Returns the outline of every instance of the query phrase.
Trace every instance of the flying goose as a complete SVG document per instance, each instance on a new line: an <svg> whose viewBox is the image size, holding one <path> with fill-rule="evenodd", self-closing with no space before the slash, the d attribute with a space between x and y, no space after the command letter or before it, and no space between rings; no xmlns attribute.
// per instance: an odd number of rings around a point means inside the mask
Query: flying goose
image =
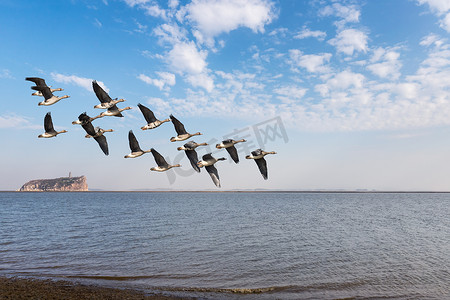
<svg viewBox="0 0 450 300"><path fill-rule="evenodd" d="M38 105L42 105L46 106L51 105L56 103L62 99L68 98L71 96L65 95L61 97L54 96L51 90L48 86L32 86L31 88L34 90L41 92L45 100L41 102L38 103Z"/></svg>
<svg viewBox="0 0 450 300"><path fill-rule="evenodd" d="M246 140L245 139L237 140L238 141L231 139L225 139L227 140L223 140L220 144L216 144L216 148L218 149L225 148L230 155L233 160L236 164L239 163L239 159L237 151L234 145L241 142L246 142Z"/></svg>
<svg viewBox="0 0 450 300"><path fill-rule="evenodd" d="M59 135L57 134L68 132L65 130L59 131L55 131L53 125L53 124L50 111L45 115L44 120L44 128L45 132L44 133L39 135L38 138L49 138Z"/></svg>
<svg viewBox="0 0 450 300"><path fill-rule="evenodd" d="M197 135L201 135L201 133L199 132L193 134L187 133L187 131L185 129L183 124L171 114L170 117L171 120L174 126L177 133L177 136L170 139L171 142L179 141L183 141L193 136Z"/></svg>
<svg viewBox="0 0 450 300"><path fill-rule="evenodd" d="M108 145L107 142L106 137L102 134L105 132L109 131L113 131L112 129L108 130L104 130L98 127L94 128L94 127L91 122L92 118L89 117L86 113L82 113L78 117L82 127L84 128L87 134L85 137L90 138L88 137L93 137L97 142L104 153L105 155L109 155Z"/></svg>
<svg viewBox="0 0 450 300"><path fill-rule="evenodd" d="M132 109L131 107L127 107L122 109L119 109L115 104L110 107L104 112L103 112L99 115L94 118L97 118L103 117L105 116L109 116L122 117L124 116L120 113L123 111L127 110Z"/></svg>
<svg viewBox="0 0 450 300"><path fill-rule="evenodd" d="M247 155L245 159L254 159L264 179L267 180L268 178L268 173L266 160L263 157L269 154L275 154L277 153L273 151L271 152L267 152L260 149L256 150L251 152L251 155Z"/></svg>
<svg viewBox="0 0 450 300"><path fill-rule="evenodd" d="M95 132L95 134L94 135L88 134L85 135L85 138L89 138L98 136L102 135L106 132L114 132L114 130L112 129L103 129L97 126L97 127L94 128Z"/></svg>
<svg viewBox="0 0 450 300"><path fill-rule="evenodd" d="M184 150L191 164L195 171L200 172L200 169L197 164L198 162L198 158L197 153L195 149L199 146L205 146L209 144L205 143L197 143L193 141L188 142L182 146L177 148L178 151Z"/></svg>
<svg viewBox="0 0 450 300"><path fill-rule="evenodd" d="M168 170L174 167L181 167L181 165L179 164L173 165L169 165L161 154L155 150L156 149L151 148L151 153L153 154L155 161L156 162L158 166L157 167L153 167L149 170L154 171L163 172Z"/></svg>
<svg viewBox="0 0 450 300"><path fill-rule="evenodd" d="M138 106L142 113L144 117L148 124L140 128L143 130L153 129L158 127L162 124L170 121L170 119L166 119L161 121L157 119L152 111L147 107L139 103Z"/></svg>
<svg viewBox="0 0 450 300"><path fill-rule="evenodd" d="M122 99L119 99L115 98L114 100L110 97L96 81L97 80L93 80L92 83L93 89L97 97L101 103L97 105L94 106L94 108L104 109L108 109L114 105L120 102L124 102L126 100Z"/></svg>
<svg viewBox="0 0 450 300"><path fill-rule="evenodd" d="M25 80L33 82L37 85L35 86L47 86L44 79L36 77L26 77ZM35 92L31 94L34 96L43 96L42 92L38 91ZM59 88L55 89L50 89L50 90L52 93L56 91L63 91L63 89L62 88ZM50 88L52 87L50 86L49 86Z"/></svg>
<svg viewBox="0 0 450 300"><path fill-rule="evenodd" d="M131 153L127 155L124 156L124 158L135 158L147 153L151 152L151 150L149 150L145 151L141 149L137 140L135 136L132 131L133 130L130 130L128 135L130 150L131 148Z"/></svg>
<svg viewBox="0 0 450 300"><path fill-rule="evenodd" d="M80 121L79 117L77 120L73 121L72 122L73 125L82 125L82 121ZM98 118L100 118L100 116L95 116L97 117L88 117L88 121L91 122L94 120ZM87 112L83 113L86 114L86 113ZM87 119L84 120L87 121Z"/></svg>
<svg viewBox="0 0 450 300"><path fill-rule="evenodd" d="M221 158L215 159L217 158L212 157L211 152L207 154L203 155L202 160L197 163L198 167L202 167L204 166L211 177L214 183L217 187L221 187L218 172L214 165L217 161L224 160L226 160L226 158Z"/></svg>

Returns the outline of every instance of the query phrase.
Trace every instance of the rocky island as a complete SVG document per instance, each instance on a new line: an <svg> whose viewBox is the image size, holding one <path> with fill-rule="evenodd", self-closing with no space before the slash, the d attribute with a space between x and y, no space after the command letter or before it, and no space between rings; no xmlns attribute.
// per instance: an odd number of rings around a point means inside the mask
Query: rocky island
<svg viewBox="0 0 450 300"><path fill-rule="evenodd" d="M24 184L18 191L88 191L88 187L86 177L84 176L77 177L73 177L69 176L70 177L63 177L52 179L44 179L32 180Z"/></svg>

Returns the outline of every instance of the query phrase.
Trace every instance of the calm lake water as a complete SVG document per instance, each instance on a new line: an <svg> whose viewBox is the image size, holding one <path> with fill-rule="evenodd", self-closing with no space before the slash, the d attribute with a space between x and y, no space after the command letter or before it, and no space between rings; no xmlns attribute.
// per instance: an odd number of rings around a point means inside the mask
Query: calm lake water
<svg viewBox="0 0 450 300"><path fill-rule="evenodd" d="M142 289L149 292L156 291L171 295L193 296L202 299L326 299L345 298L450 299L450 194L428 193L147 193L115 193L111 192L79 193L12 193L0 193L0 275L21 276L70 280L91 284Z"/></svg>

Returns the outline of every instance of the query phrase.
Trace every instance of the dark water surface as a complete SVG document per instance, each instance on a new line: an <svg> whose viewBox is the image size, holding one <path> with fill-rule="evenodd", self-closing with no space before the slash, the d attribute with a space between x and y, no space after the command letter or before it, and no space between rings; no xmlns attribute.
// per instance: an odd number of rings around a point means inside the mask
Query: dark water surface
<svg viewBox="0 0 450 300"><path fill-rule="evenodd" d="M450 194L428 193L147 193L116 193L112 192L78 193L12 193L0 193L0 275L19 276L72 280L93 284L141 289L148 291L162 291L169 295L193 296L202 299L325 299L348 298L450 299Z"/></svg>

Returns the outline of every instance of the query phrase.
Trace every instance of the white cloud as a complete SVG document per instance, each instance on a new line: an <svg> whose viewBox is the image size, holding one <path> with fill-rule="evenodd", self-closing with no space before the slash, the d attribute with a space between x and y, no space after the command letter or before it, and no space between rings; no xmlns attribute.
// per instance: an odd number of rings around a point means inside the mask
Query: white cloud
<svg viewBox="0 0 450 300"><path fill-rule="evenodd" d="M159 79L153 79L143 74L141 74L137 77L141 80L146 83L154 85L160 89L161 90L169 90L168 86L174 86L176 82L175 75L171 73L167 72L156 72L156 73L159 77Z"/></svg>
<svg viewBox="0 0 450 300"><path fill-rule="evenodd" d="M170 17L167 15L171 12L160 7L156 1L150 0L123 0L128 6L133 7L137 6L139 8L145 11L146 14L151 16L154 17L158 17L166 20Z"/></svg>
<svg viewBox="0 0 450 300"><path fill-rule="evenodd" d="M175 73L185 76L187 82L196 87L201 87L210 92L214 86L214 82L212 78L209 74L209 70L207 68L207 64L206 60L208 53L206 50L199 50L195 44L191 41L189 42L180 42L175 44L165 57L166 62Z"/></svg>
<svg viewBox="0 0 450 300"><path fill-rule="evenodd" d="M318 13L323 16L328 16L333 15L342 19L334 24L341 29L348 23L355 23L359 22L360 12L357 7L353 5L345 6L339 3L335 3L325 7Z"/></svg>
<svg viewBox="0 0 450 300"><path fill-rule="evenodd" d="M439 38L440 37L432 33L423 38L420 43L420 45L425 46L429 46L434 45L437 47L439 47L444 44L445 41L444 40Z"/></svg>
<svg viewBox="0 0 450 300"><path fill-rule="evenodd" d="M192 86L197 87L201 87L208 91L209 92L211 92L214 87L214 82L212 78L206 73L201 73L197 74L194 74L188 75L186 79Z"/></svg>
<svg viewBox="0 0 450 300"><path fill-rule="evenodd" d="M421 5L427 4L430 8L437 16L441 18L440 21L440 27L450 33L450 1L446 0L418 0L418 4Z"/></svg>
<svg viewBox="0 0 450 300"><path fill-rule="evenodd" d="M401 74L400 73L401 64L398 59L400 55L399 53L392 50L386 50L382 48L379 48L374 51L374 55L371 60L372 64L368 65L367 68L369 70L374 74L382 78L390 78L395 80L399 78Z"/></svg>
<svg viewBox="0 0 450 300"><path fill-rule="evenodd" d="M207 53L206 51L198 50L196 46L193 42L184 42L175 44L172 50L170 50L167 56L167 61L175 72L180 73L198 74L206 71L207 64L206 61Z"/></svg>
<svg viewBox="0 0 450 300"><path fill-rule="evenodd" d="M162 9L157 5L147 5L149 6L144 6L143 8L149 16L158 17L165 19L167 19L166 11L163 9Z"/></svg>
<svg viewBox="0 0 450 300"><path fill-rule="evenodd" d="M42 128L42 126L32 125L29 118L15 114L16 113L9 113L2 116L0 116L0 128L17 128L15 129L24 128L34 128L32 129Z"/></svg>
<svg viewBox="0 0 450 300"><path fill-rule="evenodd" d="M339 73L335 74L330 78L326 80L325 84L320 84L315 87L318 92L323 96L328 95L332 91L340 91L345 90L351 88L361 88L365 79L364 75L357 73L352 72L348 70L346 70Z"/></svg>
<svg viewBox="0 0 450 300"><path fill-rule="evenodd" d="M173 9L174 9L179 5L179 1L177 0L169 0L168 2L168 6Z"/></svg>
<svg viewBox="0 0 450 300"><path fill-rule="evenodd" d="M304 55L300 50L294 49L289 50L290 61L295 65L304 68L308 71L313 73L322 72L328 72L330 68L324 64L330 61L332 55L329 53L316 54Z"/></svg>
<svg viewBox="0 0 450 300"><path fill-rule="evenodd" d="M198 32L197 35L211 47L214 43L213 38L222 33L227 33L240 27L246 27L255 32L264 32L264 26L272 21L274 17L274 6L269 0L193 0L190 4L186 5L182 11L178 14L179 17L184 16L193 23Z"/></svg>
<svg viewBox="0 0 450 300"><path fill-rule="evenodd" d="M151 2L151 0L124 0L126 4L132 7L137 6L135 5L140 5L145 4Z"/></svg>
<svg viewBox="0 0 450 300"><path fill-rule="evenodd" d="M163 24L157 27L153 30L153 33L158 37L160 42L165 43L171 44L171 45L179 43L184 40L186 40L187 32L184 28L181 27L174 23L170 23L172 24Z"/></svg>
<svg viewBox="0 0 450 300"><path fill-rule="evenodd" d="M279 99L285 103L292 103L297 101L304 97L307 91L307 89L293 85L288 85L290 86L284 86L274 89L274 93L278 95L277 98Z"/></svg>
<svg viewBox="0 0 450 300"><path fill-rule="evenodd" d="M431 9L438 14L443 14L450 10L450 1L446 0L417 0L420 5L427 4L428 4Z"/></svg>
<svg viewBox="0 0 450 300"><path fill-rule="evenodd" d="M311 37L316 38L321 41L322 41L325 39L326 35L326 33L322 31L311 31L310 29L306 28L303 29L303 30L293 37L296 39L303 39Z"/></svg>
<svg viewBox="0 0 450 300"><path fill-rule="evenodd" d="M393 91L398 94L401 98L406 99L413 99L417 97L418 95L418 85L414 83L401 83L394 86Z"/></svg>
<svg viewBox="0 0 450 300"><path fill-rule="evenodd" d="M94 20L94 25L99 28L101 28L102 27L102 23L96 18Z"/></svg>
<svg viewBox="0 0 450 300"><path fill-rule="evenodd" d="M74 84L83 88L89 91L93 91L92 87L92 83L93 79L87 78L79 77L75 75L69 75L69 76L58 73L51 73L52 78L57 82L62 83L70 84ZM105 86L103 82L99 81L96 82L107 92L109 92L109 89Z"/></svg>
<svg viewBox="0 0 450 300"><path fill-rule="evenodd" d="M440 24L441 28L443 28L445 30L450 33L450 13L447 13L443 19L441 20Z"/></svg>
<svg viewBox="0 0 450 300"><path fill-rule="evenodd" d="M168 115L172 110L168 101L166 101L160 98L153 97L149 97L148 99L147 97L146 103L150 105L152 110L154 110L154 112L159 114L162 115Z"/></svg>
<svg viewBox="0 0 450 300"><path fill-rule="evenodd" d="M3 69L1 70L0 71L0 78L7 79L13 79L13 75L12 77L11 73L9 69Z"/></svg>
<svg viewBox="0 0 450 300"><path fill-rule="evenodd" d="M339 32L337 36L329 41L330 44L336 47L338 52L341 52L348 55L353 55L354 52L366 52L368 47L367 42L368 37L365 33L359 30L353 29L346 29Z"/></svg>

